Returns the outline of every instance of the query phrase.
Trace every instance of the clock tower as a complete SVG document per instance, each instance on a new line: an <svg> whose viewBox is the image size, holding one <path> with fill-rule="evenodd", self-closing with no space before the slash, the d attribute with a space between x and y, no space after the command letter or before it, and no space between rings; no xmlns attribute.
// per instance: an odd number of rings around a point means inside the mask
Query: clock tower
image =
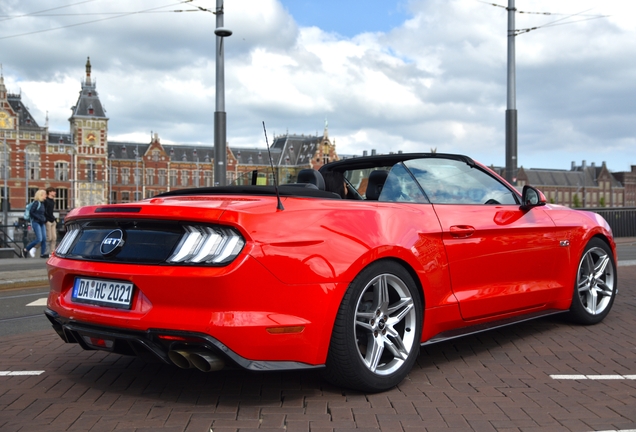
<svg viewBox="0 0 636 432"><path fill-rule="evenodd" d="M86 63L86 76L76 104L72 109L72 114L69 120L74 149L73 160L74 169L72 183L75 206L96 205L108 203L108 162L107 141L108 119L98 96L95 82L91 76L91 68L90 57Z"/></svg>

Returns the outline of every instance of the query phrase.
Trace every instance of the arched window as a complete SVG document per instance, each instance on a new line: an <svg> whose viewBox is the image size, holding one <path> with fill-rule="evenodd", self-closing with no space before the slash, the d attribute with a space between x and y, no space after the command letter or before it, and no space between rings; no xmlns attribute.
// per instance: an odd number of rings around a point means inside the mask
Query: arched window
<svg viewBox="0 0 636 432"><path fill-rule="evenodd" d="M10 149L9 146L3 143L0 146L0 179L11 178L10 171L10 158L9 153Z"/></svg>
<svg viewBox="0 0 636 432"><path fill-rule="evenodd" d="M25 151L26 175L29 180L40 180L40 152L38 146L34 144L28 145Z"/></svg>

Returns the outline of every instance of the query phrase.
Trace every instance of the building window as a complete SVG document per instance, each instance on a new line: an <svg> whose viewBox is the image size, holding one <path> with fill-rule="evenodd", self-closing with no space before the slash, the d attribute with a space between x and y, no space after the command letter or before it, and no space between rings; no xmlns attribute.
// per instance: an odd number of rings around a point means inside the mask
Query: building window
<svg viewBox="0 0 636 432"><path fill-rule="evenodd" d="M118 168L116 167L111 167L110 177L111 179L111 184L117 184L118 182Z"/></svg>
<svg viewBox="0 0 636 432"><path fill-rule="evenodd" d="M171 169L170 172L170 186L177 186L177 170Z"/></svg>
<svg viewBox="0 0 636 432"><path fill-rule="evenodd" d="M145 197L147 198L151 198L155 195L155 191L153 190L146 190Z"/></svg>
<svg viewBox="0 0 636 432"><path fill-rule="evenodd" d="M69 173L68 164L67 162L56 162L54 166L54 178L58 181L68 181L69 177Z"/></svg>
<svg viewBox="0 0 636 432"><path fill-rule="evenodd" d="M10 159L8 156L8 145L5 151L5 147L3 147L3 151L0 154L0 177L1 179L10 178ZM8 160L5 160L5 152L7 157L6 159Z"/></svg>
<svg viewBox="0 0 636 432"><path fill-rule="evenodd" d="M40 162L40 155L37 147L30 146L27 150L25 155L26 159L26 164L27 178L30 180L40 180L40 172L39 168Z"/></svg>
<svg viewBox="0 0 636 432"><path fill-rule="evenodd" d="M117 203L117 191L111 191L111 196L110 203L113 204Z"/></svg>
<svg viewBox="0 0 636 432"><path fill-rule="evenodd" d="M189 174L188 170L181 170L181 186L188 186L189 182Z"/></svg>
<svg viewBox="0 0 636 432"><path fill-rule="evenodd" d="M166 186L166 170L164 169L159 169L158 172L158 182L159 186Z"/></svg>
<svg viewBox="0 0 636 432"><path fill-rule="evenodd" d="M213 185L212 171L205 171L204 174L204 179L205 187L212 187Z"/></svg>
<svg viewBox="0 0 636 432"><path fill-rule="evenodd" d="M126 203L130 202L130 193L128 192L122 192L121 195L122 199L122 203Z"/></svg>
<svg viewBox="0 0 636 432"><path fill-rule="evenodd" d="M146 185L152 185L156 184L154 182L155 170L152 168L147 168L146 171Z"/></svg>
<svg viewBox="0 0 636 432"><path fill-rule="evenodd" d="M94 182L97 180L95 166L94 162L91 159L90 161L86 163L86 180L90 182Z"/></svg>
<svg viewBox="0 0 636 432"><path fill-rule="evenodd" d="M4 188L0 188L0 197L1 195L0 204L0 209L4 209L5 201L4 192ZM10 193L11 189L9 188L7 188L7 194L10 195ZM7 206L10 201L10 197L9 195L9 199L7 202ZM7 207L7 210L9 210L9 207Z"/></svg>
<svg viewBox="0 0 636 432"><path fill-rule="evenodd" d="M69 208L69 202L68 198L69 194L69 190L65 188L56 188L56 196L54 200L54 210L65 210Z"/></svg>
<svg viewBox="0 0 636 432"><path fill-rule="evenodd" d="M134 201L140 201L142 198L142 193L140 191L136 191L135 193L134 191Z"/></svg>
<svg viewBox="0 0 636 432"><path fill-rule="evenodd" d="M32 201L36 193L39 189L38 187L29 187L28 190L28 200L26 201L30 202Z"/></svg>
<svg viewBox="0 0 636 432"><path fill-rule="evenodd" d="M121 171L122 171L121 176L121 184L123 185L127 185L129 184L130 172L130 168L122 168ZM122 194L122 202L123 200L123 192Z"/></svg>
<svg viewBox="0 0 636 432"><path fill-rule="evenodd" d="M134 170L134 184L136 185L140 185L141 179L141 169L137 167Z"/></svg>

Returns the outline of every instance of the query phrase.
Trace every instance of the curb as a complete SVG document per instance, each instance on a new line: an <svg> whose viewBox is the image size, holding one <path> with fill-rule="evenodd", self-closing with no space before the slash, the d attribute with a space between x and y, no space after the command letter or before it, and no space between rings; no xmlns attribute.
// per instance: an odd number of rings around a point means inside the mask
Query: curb
<svg viewBox="0 0 636 432"><path fill-rule="evenodd" d="M7 279L0 281L0 291L10 290L14 289L23 288L29 288L43 286L49 287L48 279L45 275L44 277L19 278L13 279Z"/></svg>

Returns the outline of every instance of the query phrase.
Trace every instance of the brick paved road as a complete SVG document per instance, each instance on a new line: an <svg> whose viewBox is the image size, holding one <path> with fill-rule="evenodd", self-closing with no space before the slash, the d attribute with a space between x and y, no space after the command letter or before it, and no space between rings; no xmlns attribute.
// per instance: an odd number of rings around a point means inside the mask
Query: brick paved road
<svg viewBox="0 0 636 432"><path fill-rule="evenodd" d="M45 370L40 376L0 376L0 431L149 431L244 432L257 430L322 432L419 431L599 431L636 429L636 379L602 379L556 380L549 375L636 375L636 266L619 267L619 295L612 312L603 323L590 327L572 326L555 318L540 320L432 346L422 349L417 365L407 379L397 388L381 394L365 394L337 389L321 380L319 371L260 374L239 371L223 371L209 374L144 363L137 360L98 352L84 352L76 345L65 344L51 331L31 333L27 341L18 335L0 340L0 371Z"/></svg>

